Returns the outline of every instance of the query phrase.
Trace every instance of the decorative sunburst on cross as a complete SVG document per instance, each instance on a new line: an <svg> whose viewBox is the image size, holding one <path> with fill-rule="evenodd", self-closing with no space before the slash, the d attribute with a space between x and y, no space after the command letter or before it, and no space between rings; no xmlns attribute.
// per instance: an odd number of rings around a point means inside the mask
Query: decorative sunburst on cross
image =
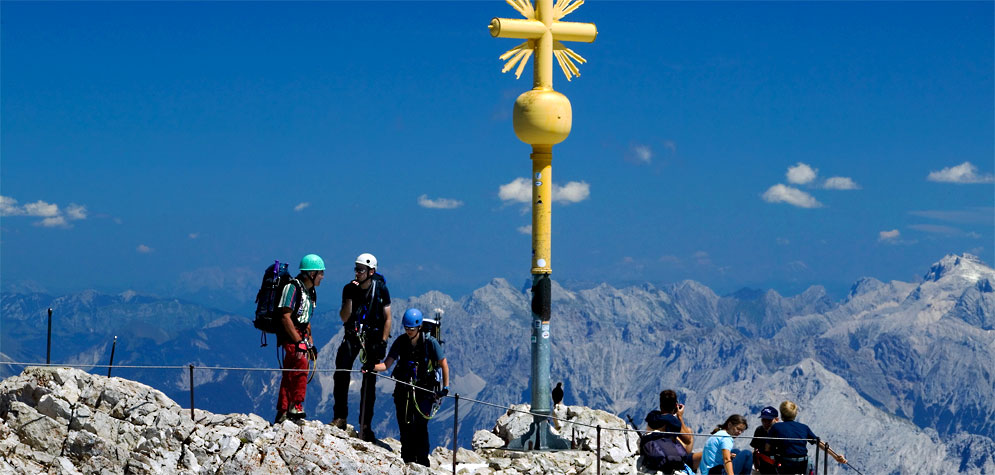
<svg viewBox="0 0 995 475"><path fill-rule="evenodd" d="M530 0L505 0L527 20L494 19L489 27L493 36L525 39L527 40L501 55L499 59L507 61L501 72L506 73L517 65L515 72L516 78L520 77L533 53L539 51L539 43L545 39L552 41L552 55L556 60L568 81L580 74L577 63L585 64L587 60L565 45L559 40L593 42L597 34L596 26L589 23L560 22L558 21L584 4L584 0L556 0L547 15L539 5L534 6ZM551 34L551 38L544 38L547 34Z"/></svg>

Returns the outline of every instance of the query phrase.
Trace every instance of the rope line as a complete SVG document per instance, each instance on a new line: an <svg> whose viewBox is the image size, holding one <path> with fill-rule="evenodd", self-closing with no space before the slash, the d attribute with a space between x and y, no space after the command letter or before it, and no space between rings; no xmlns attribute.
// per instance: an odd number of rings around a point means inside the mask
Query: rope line
<svg viewBox="0 0 995 475"><path fill-rule="evenodd" d="M52 367L89 368L116 368L139 369L188 369L189 365L174 366L172 365L111 365L89 364L52 364L0 361L0 364L8 365L27 366ZM287 372L293 371L298 372L306 372L313 371L325 373L334 372L342 372L361 373L363 370L343 369L319 369L317 370L307 369L241 367L201 366L194 366L195 369L226 371L252 371Z"/></svg>
<svg viewBox="0 0 995 475"><path fill-rule="evenodd" d="M310 371L324 373L342 372L353 373L373 373L376 377L393 381L397 384L405 385L417 390L436 394L433 390L420 387L411 383L399 380L388 375L365 370L343 369L290 369L247 367L194 366L194 369L225 371L244 371L277 372L291 371L298 372L306 372ZM559 418L552 415L523 410L463 396L459 396L461 400L467 401L508 411L521 413L584 427L621 432L634 432L638 434L642 434L650 431L628 428L620 428L600 426ZM112 368L145 369L188 369L191 365L111 365L89 364L53 364L4 361L0 361L0 364L17 366L60 367L87 368ZM781 440L813 442L817 439L757 437L741 435L733 438L740 439ZM693 433L654 431L661 434L677 436L682 435L691 435L695 437L710 437L712 433ZM862 474L856 467L846 463L849 467ZM452 398L455 396L447 395L443 398Z"/></svg>
<svg viewBox="0 0 995 475"><path fill-rule="evenodd" d="M514 408L510 406L504 406L463 396L459 396L461 400L468 401L508 411L512 411L539 417L544 417L566 423L587 427L596 430L599 426L564 419L545 414L528 411ZM407 382L396 379L390 376L374 373L378 377L394 381L397 383L409 386L417 390L429 392L433 391L416 386ZM643 433L649 431L627 428L617 428L601 426L601 430L610 430L624 432L630 432ZM734 438L751 439L766 439L771 440L775 438L767 437L738 436ZM673 432L653 431L666 435L690 435L688 433L678 432ZM785 438L777 438L779 440L808 441L814 441L817 439ZM711 433L690 433L693 436L711 436ZM455 397L447 395L446 399Z"/></svg>

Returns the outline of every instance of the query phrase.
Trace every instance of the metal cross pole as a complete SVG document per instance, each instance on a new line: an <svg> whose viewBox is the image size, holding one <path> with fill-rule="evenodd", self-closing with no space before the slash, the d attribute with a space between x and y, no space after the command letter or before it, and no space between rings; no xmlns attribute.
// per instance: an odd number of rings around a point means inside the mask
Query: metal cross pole
<svg viewBox="0 0 995 475"><path fill-rule="evenodd" d="M533 290L531 340L531 411L542 415L534 416L529 431L519 439L509 443L509 448L531 450L569 449L569 441L550 432L548 417L552 414L550 383L550 328L551 220L552 186L551 173L552 147L568 137L572 123L572 112L569 100L562 94L553 90L552 71L554 57L568 80L580 74L575 62L586 63L584 58L563 45L562 41L593 42L597 35L596 25L589 23L562 22L558 21L584 4L582 0L539 0L534 7L530 0L505 0L526 19L493 18L488 28L493 37L522 39L527 40L499 57L507 61L502 72L507 72L518 64L516 78L520 76L530 56L535 55L532 89L520 95L515 102L513 112L514 131L520 140L532 146L532 240L531 273L533 277Z"/></svg>

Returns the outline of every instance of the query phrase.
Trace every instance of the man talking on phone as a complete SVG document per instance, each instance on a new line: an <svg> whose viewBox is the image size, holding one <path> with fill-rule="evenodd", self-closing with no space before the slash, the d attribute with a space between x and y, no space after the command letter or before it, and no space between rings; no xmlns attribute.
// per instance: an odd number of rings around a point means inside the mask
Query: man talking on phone
<svg viewBox="0 0 995 475"><path fill-rule="evenodd" d="M662 428L662 432L681 433L677 437L683 444L686 448L687 452L690 453L693 447L694 438L691 430L685 422L684 417L684 405L678 403L676 391L669 389L661 392L659 398L660 410L651 411L646 417L647 424L652 427Z"/></svg>

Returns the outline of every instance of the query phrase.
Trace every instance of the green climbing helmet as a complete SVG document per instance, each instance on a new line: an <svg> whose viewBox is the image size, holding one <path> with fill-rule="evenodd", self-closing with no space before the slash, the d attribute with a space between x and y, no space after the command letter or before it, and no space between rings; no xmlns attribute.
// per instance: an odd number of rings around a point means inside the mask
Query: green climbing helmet
<svg viewBox="0 0 995 475"><path fill-rule="evenodd" d="M315 254L308 254L303 257L300 263L300 271L325 271L325 266L322 258Z"/></svg>

